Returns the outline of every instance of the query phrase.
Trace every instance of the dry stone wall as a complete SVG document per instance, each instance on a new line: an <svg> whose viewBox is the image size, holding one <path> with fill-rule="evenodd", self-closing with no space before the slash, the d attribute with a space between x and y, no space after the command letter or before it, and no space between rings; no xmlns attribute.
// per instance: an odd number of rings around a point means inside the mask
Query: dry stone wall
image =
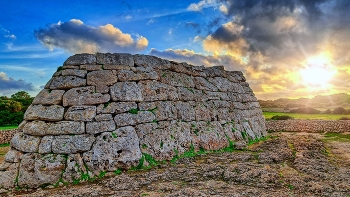
<svg viewBox="0 0 350 197"><path fill-rule="evenodd" d="M15 134L16 132L17 134L17 129L12 129L8 130L4 130L0 131L0 144L9 143L12 138Z"/></svg>
<svg viewBox="0 0 350 197"><path fill-rule="evenodd" d="M147 154L158 160L169 160L178 154L183 153L191 148L196 149L216 150L228 146L230 141L243 145L246 141L266 136L265 121L258 102L241 72L237 71L225 71L223 66L210 67L196 66L174 62L147 55L113 54L81 54L69 57L37 96L24 115L24 120L18 129L18 133L11 139L11 148L0 169L0 185L7 189L16 185L23 187L37 187L43 184L53 184L59 182L72 182L87 173L90 177L96 176L103 171L114 171L120 168L127 169L138 164L143 154Z"/></svg>
<svg viewBox="0 0 350 197"><path fill-rule="evenodd" d="M281 132L279 131L298 132L332 132L341 133L350 132L350 121L348 120L273 120L271 121L267 121L266 124L266 128L268 131Z"/></svg>

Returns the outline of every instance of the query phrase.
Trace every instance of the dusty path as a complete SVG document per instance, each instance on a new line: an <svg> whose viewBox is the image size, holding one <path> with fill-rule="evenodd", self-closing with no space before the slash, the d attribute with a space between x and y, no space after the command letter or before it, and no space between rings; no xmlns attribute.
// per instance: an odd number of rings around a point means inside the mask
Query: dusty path
<svg viewBox="0 0 350 197"><path fill-rule="evenodd" d="M344 138L340 140L326 137L322 134L294 133L274 133L271 139L251 146L245 151L235 151L231 153L216 153L178 160L176 164L164 164L150 170L142 171L125 172L118 176L106 177L97 181L51 189L40 189L35 191L11 193L10 196L77 196L207 196L275 196L350 196L350 139Z"/></svg>

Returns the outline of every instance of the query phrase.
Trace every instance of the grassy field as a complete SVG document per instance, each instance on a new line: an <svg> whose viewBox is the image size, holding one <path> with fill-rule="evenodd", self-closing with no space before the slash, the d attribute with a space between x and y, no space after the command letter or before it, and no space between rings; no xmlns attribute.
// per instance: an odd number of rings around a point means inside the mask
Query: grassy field
<svg viewBox="0 0 350 197"><path fill-rule="evenodd" d="M19 127L17 126L2 126L4 127L0 127L0 130L4 130L15 129Z"/></svg>
<svg viewBox="0 0 350 197"><path fill-rule="evenodd" d="M277 115L281 116L282 115L286 115L294 118L295 119L302 119L309 120L313 119L330 120L338 120L342 117L346 117L350 118L350 115L334 114L308 114L292 113L274 112L263 112L265 119L270 119L274 116Z"/></svg>

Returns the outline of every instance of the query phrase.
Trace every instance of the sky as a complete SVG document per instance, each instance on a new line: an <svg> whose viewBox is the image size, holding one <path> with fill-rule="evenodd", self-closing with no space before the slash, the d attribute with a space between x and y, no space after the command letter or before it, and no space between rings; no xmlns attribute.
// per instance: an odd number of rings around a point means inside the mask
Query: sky
<svg viewBox="0 0 350 197"><path fill-rule="evenodd" d="M265 100L269 99L309 97L339 93L350 93L350 1L344 0L200 0L163 0L145 1L139 0L87 1L71 0L49 1L1 0L0 16L0 96L4 95L8 96L19 91L25 91L34 96L39 92L57 69L70 56L77 53L93 53L100 52L142 54L157 56L161 58L198 65L210 66L223 65L226 70L238 70L242 71L258 99Z"/></svg>

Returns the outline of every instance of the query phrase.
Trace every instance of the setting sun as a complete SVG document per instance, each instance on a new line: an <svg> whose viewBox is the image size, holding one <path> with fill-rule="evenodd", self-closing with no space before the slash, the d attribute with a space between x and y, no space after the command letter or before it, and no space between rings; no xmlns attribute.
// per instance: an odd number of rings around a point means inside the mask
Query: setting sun
<svg viewBox="0 0 350 197"><path fill-rule="evenodd" d="M331 65L331 59L329 55L327 54L321 54L321 55L309 58L306 63L307 64L306 68L300 71L300 75L301 75L303 81L309 85L314 86L326 86L331 79L335 72Z"/></svg>

